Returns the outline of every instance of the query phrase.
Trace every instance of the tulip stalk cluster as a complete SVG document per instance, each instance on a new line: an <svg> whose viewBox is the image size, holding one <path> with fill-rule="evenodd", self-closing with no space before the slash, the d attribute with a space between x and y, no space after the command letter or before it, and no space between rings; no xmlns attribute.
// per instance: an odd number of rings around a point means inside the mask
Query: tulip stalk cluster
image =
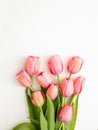
<svg viewBox="0 0 98 130"><path fill-rule="evenodd" d="M69 59L67 66L68 73L68 77L64 77L62 80L60 76L64 69L64 66L61 57L58 55L54 55L50 57L48 62L48 66L50 73L49 73L45 71L40 71L40 57L36 56L31 56L27 57L24 69L17 73L16 77L20 84L25 88L28 105L29 111L29 118L30 122L27 122L21 123L14 127L12 130L62 130L75 130L75 127L77 118L78 108L78 104L79 96L82 91L83 87L85 83L85 77L81 76L74 77L74 74L78 73L81 69L84 63L83 59L78 56L75 56ZM33 82L35 79L40 86L39 90L34 90ZM53 82L51 76L49 75L53 74L57 80L57 82Z"/></svg>

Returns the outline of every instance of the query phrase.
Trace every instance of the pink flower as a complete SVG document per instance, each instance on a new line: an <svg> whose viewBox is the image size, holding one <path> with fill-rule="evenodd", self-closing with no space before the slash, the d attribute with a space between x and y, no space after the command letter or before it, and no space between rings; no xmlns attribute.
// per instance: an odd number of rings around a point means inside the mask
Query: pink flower
<svg viewBox="0 0 98 130"><path fill-rule="evenodd" d="M69 105L65 105L60 111L58 116L61 121L63 122L67 122L71 121L72 118L74 113L74 109L73 106Z"/></svg>
<svg viewBox="0 0 98 130"><path fill-rule="evenodd" d="M76 94L80 94L82 90L86 80L84 77L80 76L78 76L74 81L74 93Z"/></svg>
<svg viewBox="0 0 98 130"><path fill-rule="evenodd" d="M49 88L47 90L47 95L52 99L50 100L54 100L58 95L58 86L55 84L51 84Z"/></svg>
<svg viewBox="0 0 98 130"><path fill-rule="evenodd" d="M26 63L25 68L28 73L28 74L32 75L33 74L37 74L39 72L40 66L40 58L36 56L29 56L26 61Z"/></svg>
<svg viewBox="0 0 98 130"><path fill-rule="evenodd" d="M31 78L25 70L23 70L19 72L16 76L17 79L20 83L21 84L25 87L29 87L32 83L32 82Z"/></svg>
<svg viewBox="0 0 98 130"><path fill-rule="evenodd" d="M44 88L48 88L51 83L51 81L47 73L45 72L40 72L37 76L37 80L40 85Z"/></svg>
<svg viewBox="0 0 98 130"><path fill-rule="evenodd" d="M38 91L34 91L31 96L31 100L34 105L37 106L42 106L43 105L45 101L45 97L44 93L40 90L36 90Z"/></svg>
<svg viewBox="0 0 98 130"><path fill-rule="evenodd" d="M55 56L51 56L49 60L49 68L51 73L55 75L58 74L60 74L63 70L63 66L62 61L59 55L53 55Z"/></svg>
<svg viewBox="0 0 98 130"><path fill-rule="evenodd" d="M61 87L62 95L66 97L68 97L72 95L74 90L73 83L74 82L70 79L67 78L63 79L61 83Z"/></svg>
<svg viewBox="0 0 98 130"><path fill-rule="evenodd" d="M83 62L83 58L82 60L79 56L74 56L76 57L73 57L69 60L68 67L67 66L68 71L72 74L78 73L80 70L82 66L84 61Z"/></svg>

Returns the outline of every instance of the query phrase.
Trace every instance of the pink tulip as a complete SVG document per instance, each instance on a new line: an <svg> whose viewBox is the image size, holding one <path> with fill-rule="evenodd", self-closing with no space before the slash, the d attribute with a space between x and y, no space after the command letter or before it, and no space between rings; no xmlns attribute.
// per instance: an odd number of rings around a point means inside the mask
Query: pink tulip
<svg viewBox="0 0 98 130"><path fill-rule="evenodd" d="M31 78L25 70L23 70L19 72L16 76L17 80L25 87L29 87L32 83L32 82Z"/></svg>
<svg viewBox="0 0 98 130"><path fill-rule="evenodd" d="M40 58L36 56L29 56L26 61L26 63L25 68L28 73L28 74L32 75L33 74L37 74L39 72L40 66Z"/></svg>
<svg viewBox="0 0 98 130"><path fill-rule="evenodd" d="M71 121L72 118L74 113L74 109L73 106L69 105L65 105L60 111L58 117L59 115L59 119L63 122L67 122Z"/></svg>
<svg viewBox="0 0 98 130"><path fill-rule="evenodd" d="M73 85L73 81L70 79L67 78L63 79L61 83L61 87L62 95L66 97L70 97L73 93L74 89Z"/></svg>
<svg viewBox="0 0 98 130"><path fill-rule="evenodd" d="M44 93L40 90L36 90L38 91L34 91L31 96L31 100L34 105L37 106L42 106L43 105L45 101L45 97Z"/></svg>
<svg viewBox="0 0 98 130"><path fill-rule="evenodd" d="M61 58L59 55L53 55L55 56L51 56L49 60L49 68L51 73L55 75L58 74L60 74L63 70L63 66Z"/></svg>
<svg viewBox="0 0 98 130"><path fill-rule="evenodd" d="M47 90L47 94L51 99L52 100L56 99L56 98L58 95L58 86L55 84L51 84L49 88Z"/></svg>
<svg viewBox="0 0 98 130"><path fill-rule="evenodd" d="M45 72L40 72L37 76L37 80L40 85L44 88L48 88L50 86L51 82L51 81L47 73Z"/></svg>
<svg viewBox="0 0 98 130"><path fill-rule="evenodd" d="M83 58L82 60L79 56L74 56L76 57L73 57L69 60L68 67L67 66L68 71L72 74L78 73L80 70L82 66L84 61L83 62Z"/></svg>
<svg viewBox="0 0 98 130"><path fill-rule="evenodd" d="M74 81L74 93L76 94L80 94L82 90L86 80L84 77L80 76L78 76Z"/></svg>

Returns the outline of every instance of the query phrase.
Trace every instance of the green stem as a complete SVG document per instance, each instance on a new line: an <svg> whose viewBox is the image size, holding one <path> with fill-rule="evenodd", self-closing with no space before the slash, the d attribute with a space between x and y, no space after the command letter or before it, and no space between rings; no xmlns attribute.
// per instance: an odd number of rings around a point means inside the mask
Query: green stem
<svg viewBox="0 0 98 130"><path fill-rule="evenodd" d="M59 130L64 130L64 123L62 122L59 128Z"/></svg>
<svg viewBox="0 0 98 130"><path fill-rule="evenodd" d="M70 73L68 76L68 78L71 78L72 74Z"/></svg>
<svg viewBox="0 0 98 130"><path fill-rule="evenodd" d="M61 130L61 129L63 125L63 124L62 122L59 128L59 130Z"/></svg>
<svg viewBox="0 0 98 130"><path fill-rule="evenodd" d="M34 91L32 86L31 84L30 89L32 92Z"/></svg>
<svg viewBox="0 0 98 130"><path fill-rule="evenodd" d="M57 75L58 81L58 87L60 92L61 92L60 85L60 75L59 74Z"/></svg>
<svg viewBox="0 0 98 130"><path fill-rule="evenodd" d="M58 84L60 87L60 75L59 74L57 76L58 80Z"/></svg>
<svg viewBox="0 0 98 130"><path fill-rule="evenodd" d="M64 130L64 123L62 121L62 130Z"/></svg>
<svg viewBox="0 0 98 130"><path fill-rule="evenodd" d="M43 113L42 107L40 105L40 111Z"/></svg>
<svg viewBox="0 0 98 130"><path fill-rule="evenodd" d="M33 86L33 74L31 77L32 81L32 85L31 83L30 90L33 92L34 91Z"/></svg>
<svg viewBox="0 0 98 130"><path fill-rule="evenodd" d="M78 95L73 94L70 100L70 104L73 105L74 100L77 96Z"/></svg>
<svg viewBox="0 0 98 130"><path fill-rule="evenodd" d="M62 108L64 106L66 102L66 98L64 96L62 99Z"/></svg>

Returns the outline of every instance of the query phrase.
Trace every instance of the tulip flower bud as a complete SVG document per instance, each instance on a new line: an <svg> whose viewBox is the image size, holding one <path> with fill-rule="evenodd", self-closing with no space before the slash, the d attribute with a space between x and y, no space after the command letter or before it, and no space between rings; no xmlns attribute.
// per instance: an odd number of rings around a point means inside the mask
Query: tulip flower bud
<svg viewBox="0 0 98 130"><path fill-rule="evenodd" d="M70 97L73 93L74 89L73 85L73 81L70 79L67 78L63 79L61 83L61 87L62 95L66 97Z"/></svg>
<svg viewBox="0 0 98 130"><path fill-rule="evenodd" d="M32 75L33 74L37 74L39 72L40 66L40 58L36 56L29 56L26 61L26 63L25 68L28 73L28 74Z"/></svg>
<svg viewBox="0 0 98 130"><path fill-rule="evenodd" d="M51 83L51 81L47 73L45 72L40 72L37 76L37 80L40 85L44 88L48 88Z"/></svg>
<svg viewBox="0 0 98 130"><path fill-rule="evenodd" d="M71 121L72 118L74 113L74 109L73 106L69 105L65 105L60 111L58 116L59 118L62 122L66 122L66 123L70 121Z"/></svg>
<svg viewBox="0 0 98 130"><path fill-rule="evenodd" d="M63 66L62 61L59 55L53 55L55 56L51 56L49 60L49 68L51 73L55 75L58 74L60 74L63 70Z"/></svg>
<svg viewBox="0 0 98 130"><path fill-rule="evenodd" d="M47 90L47 95L52 99L50 100L54 100L58 95L58 86L55 84L51 84Z"/></svg>
<svg viewBox="0 0 98 130"><path fill-rule="evenodd" d="M35 106L39 106L39 107L43 105L45 101L45 97L44 93L40 90L36 90L38 91L34 91L31 96L31 100L32 102Z"/></svg>
<svg viewBox="0 0 98 130"><path fill-rule="evenodd" d="M86 79L84 77L80 76L78 76L74 81L74 93L76 94L80 94L85 83Z"/></svg>
<svg viewBox="0 0 98 130"><path fill-rule="evenodd" d="M72 74L78 73L80 70L82 66L84 61L82 60L84 59L79 58L81 57L76 56L74 57L73 57L69 60L68 67L67 66L68 71Z"/></svg>
<svg viewBox="0 0 98 130"><path fill-rule="evenodd" d="M32 83L32 82L31 78L25 70L23 70L19 72L16 76L17 80L25 87L29 87Z"/></svg>

